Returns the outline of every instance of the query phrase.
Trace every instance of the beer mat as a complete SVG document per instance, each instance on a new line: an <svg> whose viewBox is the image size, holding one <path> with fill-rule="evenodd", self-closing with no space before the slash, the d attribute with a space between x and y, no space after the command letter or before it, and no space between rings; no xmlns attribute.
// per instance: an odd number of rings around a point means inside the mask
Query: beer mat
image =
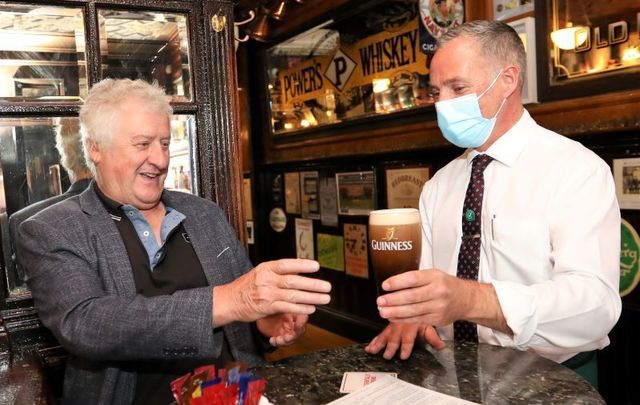
<svg viewBox="0 0 640 405"><path fill-rule="evenodd" d="M339 393L351 393L376 381L379 377L387 375L397 379L397 373L387 372L344 372L343 377Z"/></svg>

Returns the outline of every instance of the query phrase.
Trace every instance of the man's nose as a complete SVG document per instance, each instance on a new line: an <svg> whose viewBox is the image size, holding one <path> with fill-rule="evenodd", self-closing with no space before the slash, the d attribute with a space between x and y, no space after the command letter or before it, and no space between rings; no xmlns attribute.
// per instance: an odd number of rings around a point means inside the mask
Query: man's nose
<svg viewBox="0 0 640 405"><path fill-rule="evenodd" d="M149 163L153 164L159 168L163 169L168 167L170 158L168 148L159 142L154 142L151 148L149 148L149 153L147 159Z"/></svg>

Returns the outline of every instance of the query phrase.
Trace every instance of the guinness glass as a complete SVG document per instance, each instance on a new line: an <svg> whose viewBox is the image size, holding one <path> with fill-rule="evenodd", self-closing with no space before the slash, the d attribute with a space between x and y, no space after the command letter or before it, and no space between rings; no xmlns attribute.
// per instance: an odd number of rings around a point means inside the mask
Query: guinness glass
<svg viewBox="0 0 640 405"><path fill-rule="evenodd" d="M411 208L401 208L371 211L369 215L369 242L371 262L373 267L379 294L385 293L381 286L382 282L393 275L412 270L418 270L421 251L421 231L419 210Z"/></svg>

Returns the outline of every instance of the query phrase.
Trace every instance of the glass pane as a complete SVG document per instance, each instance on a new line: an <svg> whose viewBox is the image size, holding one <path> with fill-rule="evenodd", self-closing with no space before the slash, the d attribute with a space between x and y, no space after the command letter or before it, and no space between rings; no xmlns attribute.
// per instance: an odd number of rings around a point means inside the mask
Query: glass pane
<svg viewBox="0 0 640 405"><path fill-rule="evenodd" d="M428 96L428 58L422 47L424 25L421 21L417 0L383 2L355 16L336 23L331 23L302 34L269 49L267 55L268 92L270 96L270 104L273 134L281 134L315 126L321 126L368 116L406 110L433 103Z"/></svg>
<svg viewBox="0 0 640 405"><path fill-rule="evenodd" d="M191 115L173 115L171 122L170 165L165 183L165 188L180 191L197 194L197 186L196 177L194 173L194 167L193 150L192 146L195 141L195 116Z"/></svg>
<svg viewBox="0 0 640 405"><path fill-rule="evenodd" d="M562 84L573 78L592 76L624 69L640 72L640 14L637 0L621 0L613 2L605 2L594 0L571 1L567 0L553 0L551 13L550 52L553 58L552 85Z"/></svg>
<svg viewBox="0 0 640 405"><path fill-rule="evenodd" d="M77 100L85 95L87 91L83 14L80 8L40 6L8 3L0 3L0 100L11 101L44 101Z"/></svg>
<svg viewBox="0 0 640 405"><path fill-rule="evenodd" d="M9 296L15 296L26 293L27 289L23 270L16 267L13 258L13 245L11 241L21 221L38 212L37 210L29 211L27 215L24 211L14 216L15 213L31 204L46 200L38 205L38 211L60 200L59 196L70 186L69 175L60 163L60 157L56 147L56 132L64 127L68 133L77 133L79 126L77 118L0 118L0 230L2 242L3 259ZM9 217L13 225L9 228Z"/></svg>
<svg viewBox="0 0 640 405"><path fill-rule="evenodd" d="M188 101L192 99L187 22L186 15L168 13L103 10L99 10L100 49L102 57L102 67L103 77L141 79L151 82L156 81L162 86L173 101Z"/></svg>

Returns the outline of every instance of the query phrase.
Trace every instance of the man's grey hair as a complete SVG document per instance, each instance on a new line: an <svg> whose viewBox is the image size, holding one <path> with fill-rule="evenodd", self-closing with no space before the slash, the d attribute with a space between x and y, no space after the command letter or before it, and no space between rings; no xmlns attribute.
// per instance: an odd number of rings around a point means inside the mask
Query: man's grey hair
<svg viewBox="0 0 640 405"><path fill-rule="evenodd" d="M142 101L142 107L161 114L166 114L170 118L172 113L172 109L162 88L154 84L149 83L143 80L119 79L104 79L91 88L79 113L81 128L82 140L86 162L93 175L96 176L96 168L89 155L88 140L92 141L99 147L109 147L113 138L122 104L129 98L135 98Z"/></svg>
<svg viewBox="0 0 640 405"><path fill-rule="evenodd" d="M88 169L85 159L80 131L80 125L77 118L65 117L61 118L56 133L56 148L60 156L60 163L69 174L71 180L74 181L81 175L87 173Z"/></svg>
<svg viewBox="0 0 640 405"><path fill-rule="evenodd" d="M449 30L440 37L437 42L437 46L440 47L458 37L467 37L476 40L478 44L478 51L481 56L491 63L493 71L489 74L495 76L503 68L508 65L515 65L520 68L519 83L521 89L525 81L526 59L526 55L523 42L513 28L507 24L499 21L476 20L465 23Z"/></svg>

